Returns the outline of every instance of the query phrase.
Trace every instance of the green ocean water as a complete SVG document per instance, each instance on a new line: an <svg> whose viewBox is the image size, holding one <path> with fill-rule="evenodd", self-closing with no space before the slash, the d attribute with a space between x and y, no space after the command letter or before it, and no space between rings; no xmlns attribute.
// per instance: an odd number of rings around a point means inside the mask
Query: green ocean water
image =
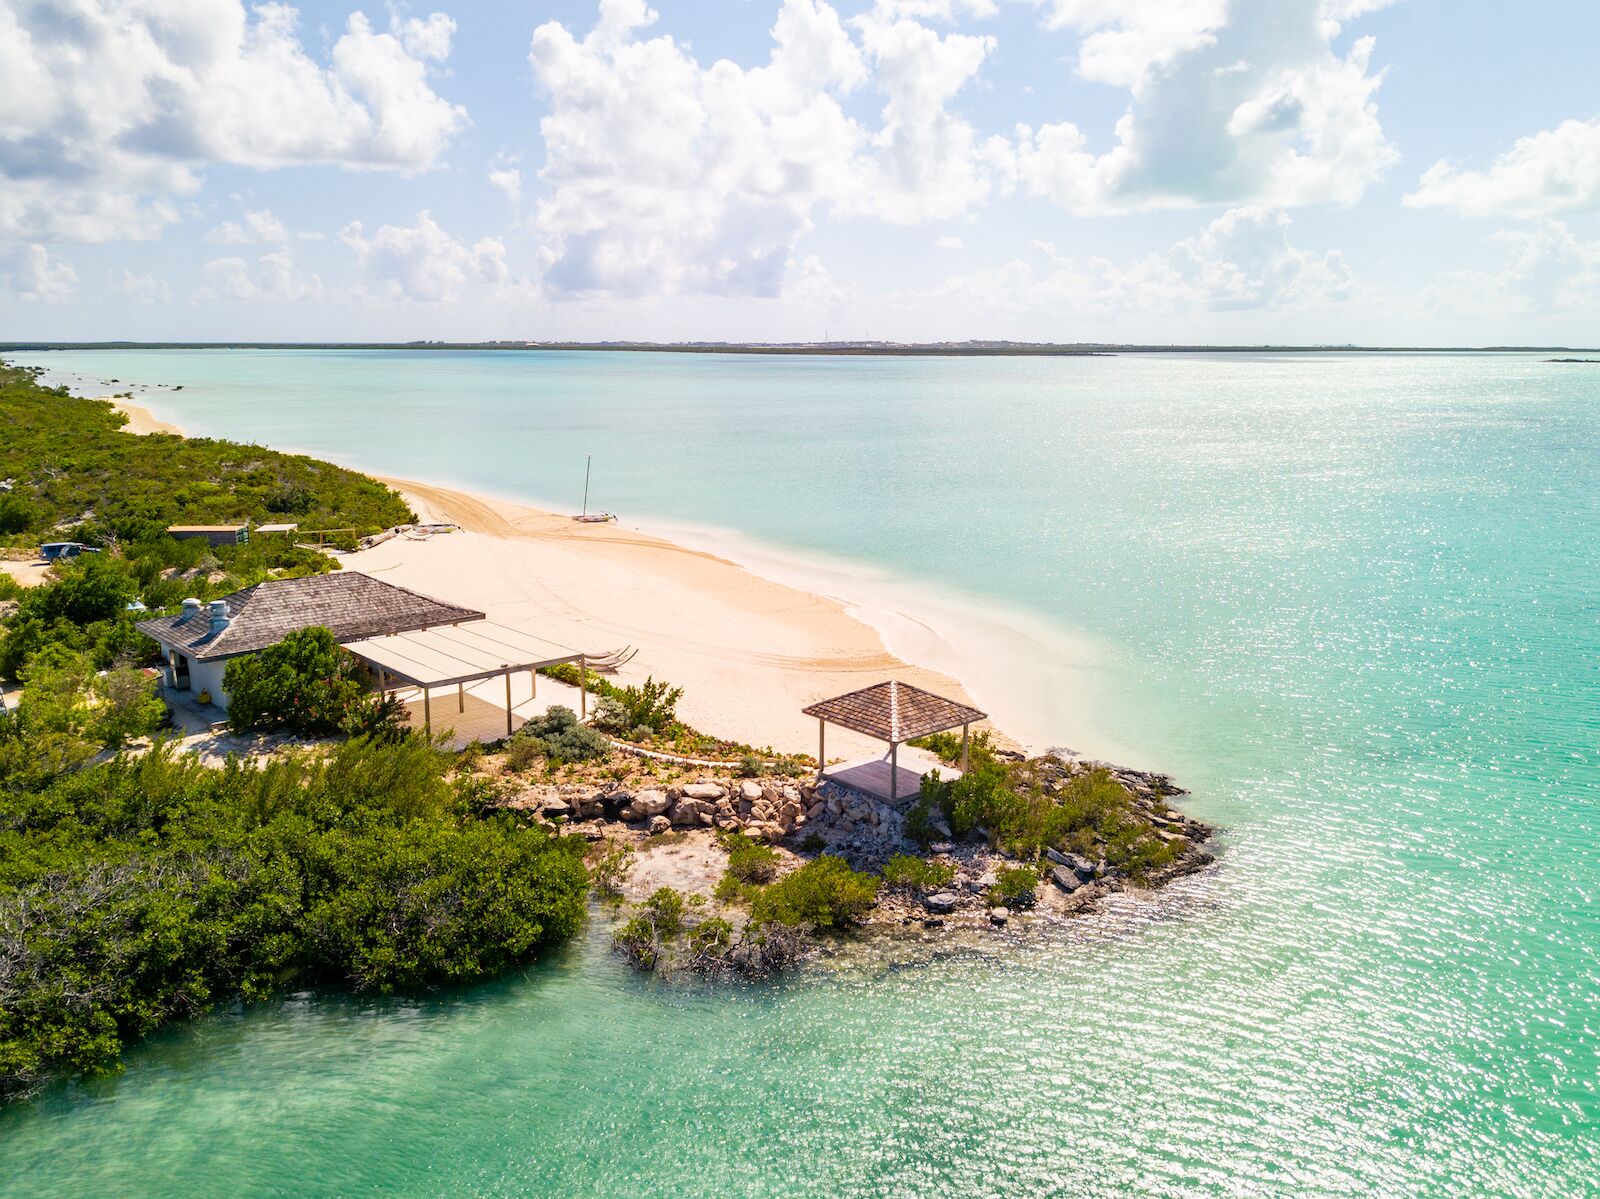
<svg viewBox="0 0 1600 1199"><path fill-rule="evenodd" d="M181 385L134 396L185 427L563 507L577 503L585 453L594 453L600 504L656 524L728 530L768 553L826 562L909 597L923 587L1018 614L1011 650L1022 659L1041 628L1095 651L1078 720L1055 739L1085 749L1109 742L1191 785L1190 811L1228 827L1221 867L1058 934L914 965L860 963L771 986L713 990L634 979L592 938L493 986L412 1002L295 997L174 1028L131 1054L120 1078L58 1087L30 1106L0 1113L0 1195L793 1196L1228 1195L1583 1196L1600 1186L1600 372L1525 356L1154 356L1056 360L812 359L661 355L132 351L23 355L93 394L135 383ZM1041 637L1006 700L1050 713L1059 646Z"/></svg>

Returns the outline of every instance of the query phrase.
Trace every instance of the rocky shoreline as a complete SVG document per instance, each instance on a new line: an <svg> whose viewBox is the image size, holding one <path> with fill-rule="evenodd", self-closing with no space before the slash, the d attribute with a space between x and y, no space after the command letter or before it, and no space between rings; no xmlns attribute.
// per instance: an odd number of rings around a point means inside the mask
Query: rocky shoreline
<svg viewBox="0 0 1600 1199"><path fill-rule="evenodd" d="M505 807L530 813L603 849L627 855L630 870L615 894L638 905L661 886L683 892L703 916L729 920L737 930L744 922L738 907L717 901L717 883L726 864L725 839L734 833L773 847L785 872L825 854L840 857L854 870L879 874L896 855L922 855L942 879L937 886L881 884L875 905L855 925L858 935L913 930L925 938L964 937L1093 913L1107 896L1132 888L1156 888L1210 866L1216 858L1206 846L1219 830L1171 806L1187 792L1164 774L1130 769L1056 750L1026 762L1045 794L1061 793L1079 775L1103 773L1127 792L1130 812L1148 834L1177 850L1171 861L1136 881L1101 857L1046 848L1042 859L1029 863L994 845L984 828L958 839L940 819L932 824L933 841L916 844L905 827L915 798L897 807L830 781L772 775L739 778L734 771L703 770L679 779L628 787L614 781L534 783L504 798ZM996 888L1003 873L1036 867L1040 880L1031 893L996 902ZM838 947L840 939L816 934L807 948ZM1020 764L1023 755L1001 751L1000 756Z"/></svg>

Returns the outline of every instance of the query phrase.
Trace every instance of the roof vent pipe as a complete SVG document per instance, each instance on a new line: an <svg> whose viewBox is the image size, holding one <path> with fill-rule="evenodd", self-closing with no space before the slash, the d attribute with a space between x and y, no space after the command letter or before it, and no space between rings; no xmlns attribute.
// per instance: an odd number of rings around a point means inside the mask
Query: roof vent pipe
<svg viewBox="0 0 1600 1199"><path fill-rule="evenodd" d="M200 599L191 597L182 600L182 611L181 620L186 622L191 618L199 615L202 605Z"/></svg>
<svg viewBox="0 0 1600 1199"><path fill-rule="evenodd" d="M210 623L210 629L212 633L216 633L228 627L230 620L227 611L227 606L225 600L214 600L209 603Z"/></svg>

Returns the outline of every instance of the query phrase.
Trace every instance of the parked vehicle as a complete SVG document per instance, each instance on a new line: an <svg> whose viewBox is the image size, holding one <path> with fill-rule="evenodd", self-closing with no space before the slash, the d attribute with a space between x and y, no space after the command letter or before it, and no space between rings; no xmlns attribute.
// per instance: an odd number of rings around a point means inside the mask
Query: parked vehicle
<svg viewBox="0 0 1600 1199"><path fill-rule="evenodd" d="M66 559L73 559L85 553L100 553L101 549L81 543L69 542L44 543L40 548L40 555L42 559L48 562Z"/></svg>

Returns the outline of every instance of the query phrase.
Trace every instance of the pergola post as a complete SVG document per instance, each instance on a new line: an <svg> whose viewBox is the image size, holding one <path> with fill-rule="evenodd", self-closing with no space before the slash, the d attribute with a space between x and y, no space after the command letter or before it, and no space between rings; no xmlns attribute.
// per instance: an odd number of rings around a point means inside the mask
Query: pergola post
<svg viewBox="0 0 1600 1199"><path fill-rule="evenodd" d="M898 742L891 741L890 765L891 769L891 786L890 803L891 807L896 806L898 797L898 775L897 758Z"/></svg>
<svg viewBox="0 0 1600 1199"><path fill-rule="evenodd" d="M967 773L969 766L969 723L963 723L962 728L962 738L961 767L963 774Z"/></svg>
<svg viewBox="0 0 1600 1199"><path fill-rule="evenodd" d="M825 747L825 735L826 721L819 717L819 740L818 763L818 779L822 778L826 766Z"/></svg>
<svg viewBox="0 0 1600 1199"><path fill-rule="evenodd" d="M580 674L580 718L586 720L587 716L586 656L580 656L579 660Z"/></svg>
<svg viewBox="0 0 1600 1199"><path fill-rule="evenodd" d="M531 697L537 700L537 683L538 667L531 667L529 671L530 675L530 681Z"/></svg>
<svg viewBox="0 0 1600 1199"><path fill-rule="evenodd" d="M424 707L424 722L425 732L431 733L431 708L429 690L425 684L422 688Z"/></svg>
<svg viewBox="0 0 1600 1199"><path fill-rule="evenodd" d="M513 729L512 698L512 689L510 667L507 666L505 672L506 714L506 731L508 737L512 735Z"/></svg>
<svg viewBox="0 0 1600 1199"><path fill-rule="evenodd" d="M464 713L465 709L465 682L458 683L458 712Z"/></svg>

